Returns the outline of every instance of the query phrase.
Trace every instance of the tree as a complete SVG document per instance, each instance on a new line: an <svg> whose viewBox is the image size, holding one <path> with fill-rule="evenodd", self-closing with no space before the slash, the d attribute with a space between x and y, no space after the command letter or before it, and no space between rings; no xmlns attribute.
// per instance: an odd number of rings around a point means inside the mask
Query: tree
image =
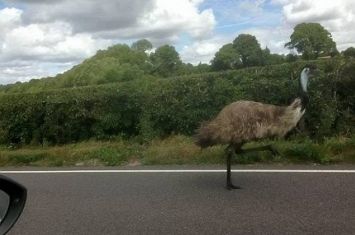
<svg viewBox="0 0 355 235"><path fill-rule="evenodd" d="M153 47L152 43L146 39L141 39L136 42L132 43L131 48L132 52L131 57L129 60L129 63L136 65L141 69L148 73L151 71L151 66L148 62L148 57L147 51L151 50Z"/></svg>
<svg viewBox="0 0 355 235"><path fill-rule="evenodd" d="M240 54L240 58L242 62L242 66L245 67L253 66L257 66L262 64L262 51L260 45L257 40L256 37L248 34L240 34L233 42L233 48L234 48L236 52Z"/></svg>
<svg viewBox="0 0 355 235"><path fill-rule="evenodd" d="M194 74L198 74L205 73L210 71L210 66L207 64L203 64L200 62L199 64L194 66L193 64L189 63L181 63L181 66L179 66L179 70L177 75L183 75Z"/></svg>
<svg viewBox="0 0 355 235"><path fill-rule="evenodd" d="M117 44L115 45L109 46L107 50L99 50L94 57L91 58L96 59L101 59L110 57L117 58L120 62L125 61L125 58L130 55L132 51L130 47L128 45L124 44Z"/></svg>
<svg viewBox="0 0 355 235"><path fill-rule="evenodd" d="M241 67L242 63L240 59L240 54L235 50L234 50L232 42L221 47L218 52L215 53L215 56L211 62L211 70L214 71L218 71L236 69Z"/></svg>
<svg viewBox="0 0 355 235"><path fill-rule="evenodd" d="M200 62L196 67L199 73L205 73L210 72L210 65L206 64L207 63L202 63Z"/></svg>
<svg viewBox="0 0 355 235"><path fill-rule="evenodd" d="M296 55L298 54L290 53L288 54L287 54L285 59L287 63L297 62L295 61L297 61L299 57Z"/></svg>
<svg viewBox="0 0 355 235"><path fill-rule="evenodd" d="M173 46L165 45L156 49L156 51L150 55L150 60L153 66L153 73L156 73L164 78L176 75L182 63L180 59L180 57L178 53Z"/></svg>
<svg viewBox="0 0 355 235"><path fill-rule="evenodd" d="M179 68L178 75L184 75L196 73L196 68L190 63L181 63L181 66Z"/></svg>
<svg viewBox="0 0 355 235"><path fill-rule="evenodd" d="M263 51L262 49L262 65L270 65L281 64L285 62L286 61L284 56L283 55L275 54L271 54L267 46Z"/></svg>
<svg viewBox="0 0 355 235"><path fill-rule="evenodd" d="M355 49L354 47L350 47L348 48L344 51L341 53L346 57L355 57Z"/></svg>
<svg viewBox="0 0 355 235"><path fill-rule="evenodd" d="M290 37L290 41L284 45L291 50L296 49L298 53L302 53L302 58L308 60L312 59L316 59L320 56L334 55L334 54L338 53L335 42L333 41L332 36L325 28L318 23L302 23L297 25L294 29L294 31Z"/></svg>
<svg viewBox="0 0 355 235"><path fill-rule="evenodd" d="M151 50L153 47L152 43L146 39L141 39L136 42L132 43L131 48L133 50L135 50L145 52L148 50Z"/></svg>

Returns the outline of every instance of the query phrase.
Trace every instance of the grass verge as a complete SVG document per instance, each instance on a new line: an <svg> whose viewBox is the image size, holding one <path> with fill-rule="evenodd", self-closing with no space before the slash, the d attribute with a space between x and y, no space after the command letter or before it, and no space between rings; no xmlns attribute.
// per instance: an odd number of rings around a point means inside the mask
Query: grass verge
<svg viewBox="0 0 355 235"><path fill-rule="evenodd" d="M62 146L48 147L44 148L38 147L30 147L14 150L8 149L5 147L0 147L0 166L107 166L130 165L171 165L194 164L225 164L225 154L224 150L226 146L217 146L201 150L193 142L189 137L178 135L161 140L154 140L147 144L140 144L134 140L126 141L121 140L104 142L102 141L90 141ZM355 163L355 138L339 138L326 139L322 145L309 140L298 140L286 141L282 140L274 141L266 141L254 143L248 143L244 148L255 147L270 144L275 145L284 156L274 156L268 151L249 153L242 156L236 156L233 163L248 164L259 162L266 163L318 163L322 164L335 163Z"/></svg>

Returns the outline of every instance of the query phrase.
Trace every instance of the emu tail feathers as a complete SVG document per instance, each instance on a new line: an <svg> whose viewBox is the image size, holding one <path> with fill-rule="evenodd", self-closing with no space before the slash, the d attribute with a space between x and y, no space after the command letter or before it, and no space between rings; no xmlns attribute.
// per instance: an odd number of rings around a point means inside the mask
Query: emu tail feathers
<svg viewBox="0 0 355 235"><path fill-rule="evenodd" d="M201 147L202 148L206 148L212 146L216 144L213 137L214 133L213 126L209 124L211 124L211 122L203 122L197 130L195 136L194 135L195 143L196 145Z"/></svg>
<svg viewBox="0 0 355 235"><path fill-rule="evenodd" d="M296 98L288 107L291 109L295 109L301 107L302 103L302 100L300 98Z"/></svg>

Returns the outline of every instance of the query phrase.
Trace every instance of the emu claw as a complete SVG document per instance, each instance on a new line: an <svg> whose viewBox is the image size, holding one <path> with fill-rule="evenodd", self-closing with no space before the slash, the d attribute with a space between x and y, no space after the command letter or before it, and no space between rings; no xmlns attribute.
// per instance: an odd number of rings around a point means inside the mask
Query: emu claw
<svg viewBox="0 0 355 235"><path fill-rule="evenodd" d="M277 156L283 157L283 156L275 147L270 145L269 147L271 151L274 155L279 155Z"/></svg>
<svg viewBox="0 0 355 235"><path fill-rule="evenodd" d="M228 183L227 184L227 188L228 190L237 189L243 189L239 186L237 186L233 184L230 182Z"/></svg>

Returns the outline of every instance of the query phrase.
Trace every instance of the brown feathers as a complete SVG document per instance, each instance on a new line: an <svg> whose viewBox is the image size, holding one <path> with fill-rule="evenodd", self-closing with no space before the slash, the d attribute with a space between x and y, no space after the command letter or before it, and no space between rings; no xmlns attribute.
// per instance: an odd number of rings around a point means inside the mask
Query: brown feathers
<svg viewBox="0 0 355 235"><path fill-rule="evenodd" d="M275 106L252 101L238 101L230 104L223 108L216 118L209 122L202 123L195 136L195 143L203 148L219 144L226 144L241 145L247 142L265 138L278 137L282 137L293 128L294 128L303 115L305 110L301 110L301 100L297 97L290 106Z"/></svg>

